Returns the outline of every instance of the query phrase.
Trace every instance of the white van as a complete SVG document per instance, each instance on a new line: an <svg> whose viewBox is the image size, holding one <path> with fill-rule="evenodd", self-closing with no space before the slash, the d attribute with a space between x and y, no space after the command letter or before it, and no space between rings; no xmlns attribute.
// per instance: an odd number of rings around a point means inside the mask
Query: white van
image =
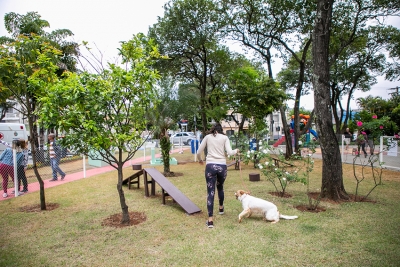
<svg viewBox="0 0 400 267"><path fill-rule="evenodd" d="M2 140L10 144L12 144L13 140L24 139L24 140L28 140L28 133L24 124L16 123L0 123L0 140ZM0 143L0 151L1 151L5 150L6 146Z"/></svg>

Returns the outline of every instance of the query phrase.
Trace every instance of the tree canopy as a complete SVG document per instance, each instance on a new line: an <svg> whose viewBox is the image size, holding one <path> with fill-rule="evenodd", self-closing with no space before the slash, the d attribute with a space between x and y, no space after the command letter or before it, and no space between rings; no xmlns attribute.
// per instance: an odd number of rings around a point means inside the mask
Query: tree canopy
<svg viewBox="0 0 400 267"><path fill-rule="evenodd" d="M53 86L47 87L47 94L39 99L41 104L40 120L48 127L54 126L67 133L62 141L64 145L86 155L94 159L105 161L118 170L118 180L117 189L119 194L123 217L122 223L129 223L129 214L122 188L123 176L122 170L124 163L131 159L144 142L141 136L147 125L146 114L154 112L158 102L158 98L155 86L160 74L153 68L154 61L162 57L153 41L142 34L137 34L130 40L121 44L120 52L125 68L112 64L100 74L91 74L85 72L81 74L67 73L66 77Z"/></svg>

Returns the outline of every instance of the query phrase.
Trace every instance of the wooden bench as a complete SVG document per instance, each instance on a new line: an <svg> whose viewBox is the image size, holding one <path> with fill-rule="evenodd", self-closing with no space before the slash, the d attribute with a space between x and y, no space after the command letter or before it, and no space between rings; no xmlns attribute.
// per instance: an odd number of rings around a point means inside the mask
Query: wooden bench
<svg viewBox="0 0 400 267"><path fill-rule="evenodd" d="M227 168L228 167L235 165L235 170L239 170L240 168L240 160L235 160L231 162L232 163L227 164Z"/></svg>
<svg viewBox="0 0 400 267"><path fill-rule="evenodd" d="M192 214L197 213L202 211L188 198L177 188L161 173L157 170L153 168L145 168L143 173L145 190L145 196L148 197L150 196L148 184L151 184L151 195L154 196L155 194L155 182L161 187L162 191L162 202L165 206L166 202L165 198L168 196L172 197L174 201L180 205L188 214ZM150 175L151 179L148 177Z"/></svg>
<svg viewBox="0 0 400 267"><path fill-rule="evenodd" d="M275 166L279 167L279 164L282 163L287 165L291 167L294 167L294 165L290 163L282 161L276 158L272 158L274 161Z"/></svg>
<svg viewBox="0 0 400 267"><path fill-rule="evenodd" d="M132 166L133 170L139 170L139 171L130 176L123 180L122 185L128 184L128 188L130 191L132 183L133 184L137 184L137 188L141 187L140 186L140 176L143 175L143 170L137 167L140 166L141 168L141 165L134 165Z"/></svg>

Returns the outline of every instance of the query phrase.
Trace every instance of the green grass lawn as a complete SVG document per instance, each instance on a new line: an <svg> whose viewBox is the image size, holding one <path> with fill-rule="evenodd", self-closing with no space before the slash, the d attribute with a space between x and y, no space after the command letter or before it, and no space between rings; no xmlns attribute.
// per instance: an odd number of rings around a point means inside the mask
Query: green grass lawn
<svg viewBox="0 0 400 267"><path fill-rule="evenodd" d="M215 201L215 229L206 229L205 222L207 217L205 181L203 175L205 166L193 162L193 155L186 152L181 155L173 155L182 163L170 169L180 175L168 179L203 211L198 214L188 216L179 205L168 199L166 206L161 204L161 188L156 187L156 197L144 198L144 188L129 190L124 186L126 201L130 211L144 212L147 218L145 222L130 227L116 228L102 226L103 220L112 215L121 212L118 193L116 189L117 175L115 171L46 189L46 202L60 204L56 210L37 212L22 212L20 208L31 205L39 204L39 191L0 202L1 223L0 252L0 266L285 266L400 266L400 172L385 171L383 176L384 184L373 191L369 199L375 202L350 202L340 204L321 202L327 211L318 213L302 212L294 207L300 204L307 204L306 186L294 183L288 187L288 193L292 194L293 198L280 198L269 194L275 189L262 175L260 182L249 182L249 173L259 172L250 165L244 165L240 171L230 167L225 185L225 215L218 215L217 197ZM246 218L239 225L237 216L241 211L241 204L234 196L234 192L239 189L250 190L252 195L274 202L283 214L298 215L298 219L289 221L283 220L276 224L267 223L258 216ZM316 159L310 186L311 191L319 190L321 179L321 162ZM348 193L354 193L355 183L350 165L345 165L344 169L345 187ZM366 194L372 185L371 178L361 184L361 194ZM126 168L125 175L133 173L132 169Z"/></svg>

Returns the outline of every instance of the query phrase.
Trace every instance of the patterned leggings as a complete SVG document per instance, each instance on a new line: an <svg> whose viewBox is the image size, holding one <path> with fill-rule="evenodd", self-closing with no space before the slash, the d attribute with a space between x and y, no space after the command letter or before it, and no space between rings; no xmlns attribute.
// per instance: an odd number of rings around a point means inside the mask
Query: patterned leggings
<svg viewBox="0 0 400 267"><path fill-rule="evenodd" d="M207 164L205 170L205 175L207 187L207 202L208 216L211 217L213 216L214 199L215 193L215 185L217 188L219 201L219 205L223 207L224 198L224 194L223 185L225 181L227 174L227 165L211 164Z"/></svg>

